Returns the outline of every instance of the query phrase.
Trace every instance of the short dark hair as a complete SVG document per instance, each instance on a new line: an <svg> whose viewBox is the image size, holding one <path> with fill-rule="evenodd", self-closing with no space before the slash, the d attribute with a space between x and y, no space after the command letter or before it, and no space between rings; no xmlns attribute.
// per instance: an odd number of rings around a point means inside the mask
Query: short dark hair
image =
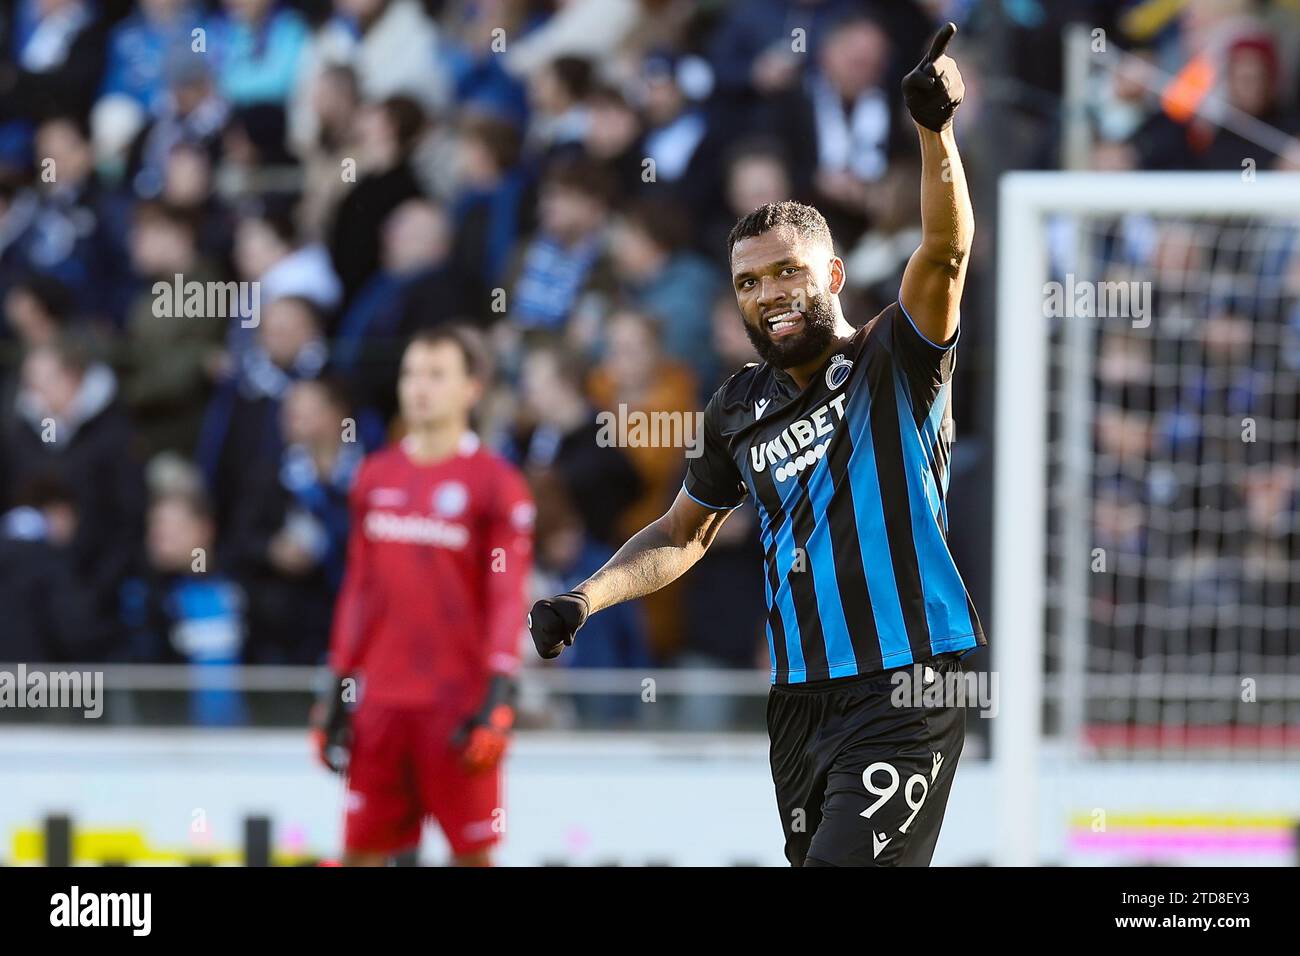
<svg viewBox="0 0 1300 956"><path fill-rule="evenodd" d="M668 252L675 252L690 244L690 215L679 203L670 199L654 199L638 198L629 202L623 211L626 222L641 231L662 249Z"/></svg>
<svg viewBox="0 0 1300 956"><path fill-rule="evenodd" d="M414 97L406 94L394 94L380 101L378 105L385 115L393 130L400 154L404 157L409 156L417 144L426 126L428 119L423 107Z"/></svg>
<svg viewBox="0 0 1300 956"><path fill-rule="evenodd" d="M84 143L89 143L92 138L92 133L89 118L73 111L60 111L47 116L39 122L38 129L61 124L71 127Z"/></svg>
<svg viewBox="0 0 1300 956"><path fill-rule="evenodd" d="M779 164L788 177L790 170L789 155L778 140L765 137L753 137L739 141L723 153L723 168L730 174L741 162L759 159Z"/></svg>
<svg viewBox="0 0 1300 956"><path fill-rule="evenodd" d="M553 362L559 379L579 394L584 394L584 384L590 370L590 362L582 353L571 348L566 348L560 340L549 340L532 346L524 357L524 361L540 358Z"/></svg>
<svg viewBox="0 0 1300 956"><path fill-rule="evenodd" d="M471 115L461 122L460 132L463 139L473 140L479 143L487 150L500 171L505 172L517 164L521 155L522 142L518 129L510 122L487 115Z"/></svg>
<svg viewBox="0 0 1300 956"><path fill-rule="evenodd" d="M556 159L546 168L542 181L542 189L560 189L577 193L593 200L608 208L616 200L617 186L612 175L605 166L584 156Z"/></svg>
<svg viewBox="0 0 1300 956"><path fill-rule="evenodd" d="M298 245L297 209L298 205L298 196L283 194L268 194L242 204L239 213L241 218L258 221L266 225L280 241L284 245L291 249Z"/></svg>
<svg viewBox="0 0 1300 956"><path fill-rule="evenodd" d="M464 359L467 373L472 378L485 381L489 374L489 359L487 350L479 333L468 326L454 323L445 323L420 329L413 334L407 344L407 348L413 345L434 346L450 343L460 350Z"/></svg>
<svg viewBox="0 0 1300 956"><path fill-rule="evenodd" d="M349 382L336 373L328 372L315 378L300 379L293 387L315 389L319 391L327 403L337 410L343 413L343 417L350 417L353 410L352 388Z"/></svg>
<svg viewBox="0 0 1300 956"><path fill-rule="evenodd" d="M755 237L779 227L789 226L804 238L824 242L833 249L834 243L826 219L816 208L791 200L783 200L761 206L737 221L728 235L728 253L729 257L736 243L744 239Z"/></svg>
<svg viewBox="0 0 1300 956"><path fill-rule="evenodd" d="M13 504L38 509L60 505L76 506L76 496L62 479L50 472L40 472L26 479L17 488L13 496Z"/></svg>
<svg viewBox="0 0 1300 956"><path fill-rule="evenodd" d="M594 72L592 62L585 58L574 56L562 56L550 61L549 68L570 98L582 101L591 91Z"/></svg>
<svg viewBox="0 0 1300 956"><path fill-rule="evenodd" d="M152 200L146 199L138 202L132 210L133 222L135 227L158 224L170 226L182 230L191 241L197 241L199 226L196 216L187 210L157 199Z"/></svg>
<svg viewBox="0 0 1300 956"><path fill-rule="evenodd" d="M11 287L11 291L23 293L35 299L39 306L58 327L66 325L75 309L74 298L69 288L57 278L39 272L32 272L22 275Z"/></svg>

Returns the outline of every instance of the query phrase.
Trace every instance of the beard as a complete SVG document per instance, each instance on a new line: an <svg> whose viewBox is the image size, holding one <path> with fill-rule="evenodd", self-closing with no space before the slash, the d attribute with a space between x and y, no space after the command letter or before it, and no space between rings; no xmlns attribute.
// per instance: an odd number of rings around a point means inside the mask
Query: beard
<svg viewBox="0 0 1300 956"><path fill-rule="evenodd" d="M802 365L814 360L824 353L836 339L836 317L828 296L820 292L809 297L806 308L802 311L804 327L797 335L777 340L772 338L765 322L757 328L742 320L744 329L751 343L761 359L772 366L783 370Z"/></svg>

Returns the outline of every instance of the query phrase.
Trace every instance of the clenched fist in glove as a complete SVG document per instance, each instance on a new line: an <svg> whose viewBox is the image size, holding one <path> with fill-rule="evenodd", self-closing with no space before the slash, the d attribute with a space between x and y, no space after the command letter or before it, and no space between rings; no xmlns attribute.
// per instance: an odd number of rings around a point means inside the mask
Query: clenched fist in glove
<svg viewBox="0 0 1300 956"><path fill-rule="evenodd" d="M931 41L928 52L915 69L905 76L902 85L905 102L913 118L919 124L937 133L951 126L953 116L964 95L964 85L954 60L943 53L956 32L956 25L950 22L942 27Z"/></svg>
<svg viewBox="0 0 1300 956"><path fill-rule="evenodd" d="M583 625L588 617L590 605L587 596L578 591L570 591L553 598L537 601L528 615L528 626L539 654L544 660L558 657L564 647L572 646L576 633Z"/></svg>

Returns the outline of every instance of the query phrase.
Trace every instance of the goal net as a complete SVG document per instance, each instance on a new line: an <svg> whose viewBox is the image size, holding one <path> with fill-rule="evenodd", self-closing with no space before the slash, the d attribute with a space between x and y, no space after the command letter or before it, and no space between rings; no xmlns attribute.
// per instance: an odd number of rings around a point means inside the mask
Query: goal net
<svg viewBox="0 0 1300 956"><path fill-rule="evenodd" d="M1002 699L994 736L1002 862L1295 863L1300 801L1300 245L1300 178L1290 174L1024 173L1004 178L1000 205L993 646Z"/></svg>

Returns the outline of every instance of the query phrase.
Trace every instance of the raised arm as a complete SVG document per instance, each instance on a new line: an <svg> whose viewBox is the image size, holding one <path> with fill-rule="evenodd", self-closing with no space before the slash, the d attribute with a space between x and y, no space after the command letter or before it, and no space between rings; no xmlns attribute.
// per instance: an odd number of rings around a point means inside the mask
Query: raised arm
<svg viewBox="0 0 1300 956"><path fill-rule="evenodd" d="M903 80L904 98L917 126L921 149L922 241L905 268L899 301L922 334L934 344L945 344L958 330L960 302L974 230L974 217L964 173L951 124L953 115L964 94L964 86L954 61L943 53L957 28L949 22L937 33L921 63Z"/></svg>
<svg viewBox="0 0 1300 956"><path fill-rule="evenodd" d="M703 556L730 512L707 508L693 500L684 490L679 492L668 512L632 536L602 568L572 591L536 603L529 615L529 627L540 655L544 658L556 658L565 646L571 646L576 633L590 614L613 605L647 595L669 584L683 574Z"/></svg>

